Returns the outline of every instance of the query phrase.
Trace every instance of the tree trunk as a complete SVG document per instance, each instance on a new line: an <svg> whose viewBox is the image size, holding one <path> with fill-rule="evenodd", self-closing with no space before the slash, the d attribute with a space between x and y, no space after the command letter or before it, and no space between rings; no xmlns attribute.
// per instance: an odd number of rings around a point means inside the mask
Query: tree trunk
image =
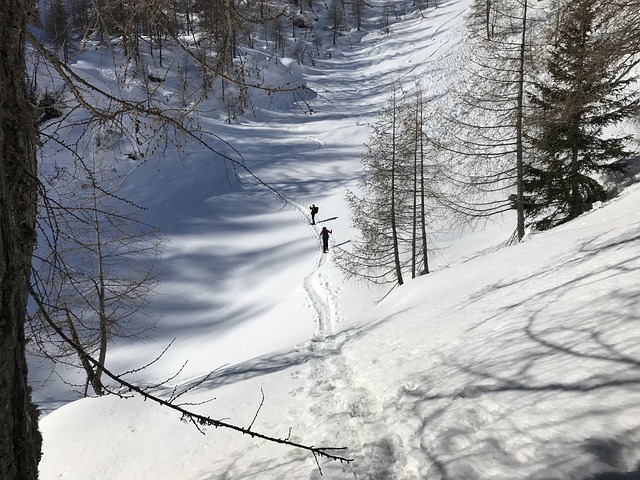
<svg viewBox="0 0 640 480"><path fill-rule="evenodd" d="M98 276L96 286L96 294L98 302L99 330L99 356L98 360L99 364L95 371L95 380L93 384L96 395L100 395L104 394L101 382L103 370L101 366L105 366L109 334L108 329L108 320L106 312L106 293L104 263L105 260L102 249L102 230L99 217L100 209L97 198L98 188L94 183L92 196L93 204L93 217L96 240L96 258L98 265ZM98 177L94 167L94 182Z"/></svg>
<svg viewBox="0 0 640 480"><path fill-rule="evenodd" d="M491 28L491 0L487 0L486 3L486 36L487 40L491 40L492 35Z"/></svg>
<svg viewBox="0 0 640 480"><path fill-rule="evenodd" d="M517 233L518 241L522 241L524 237L525 233L524 196L524 152L523 139L524 93L524 78L527 25L527 0L525 0L523 8L522 25L522 32L520 50L518 81L517 106L516 131L516 177L517 175L516 186L517 190L516 197L517 227Z"/></svg>
<svg viewBox="0 0 640 480"><path fill-rule="evenodd" d="M429 269L428 258L426 223L426 208L425 203L426 199L425 184L425 173L424 169L425 161L424 136L423 132L424 124L424 108L421 92L419 97L420 131L420 143L419 147L420 163L420 201L421 219L420 223L421 229L423 263L423 269L420 275L430 273Z"/></svg>
<svg viewBox="0 0 640 480"><path fill-rule="evenodd" d="M417 100L415 108L416 106L414 121L414 129L413 162L413 181L412 198L413 202L412 215L412 278L416 278L417 250L417 234L418 212L418 162L418 155L419 135L421 135L421 126L419 123L419 115L418 111L419 105L419 100Z"/></svg>
<svg viewBox="0 0 640 480"><path fill-rule="evenodd" d="M4 480L37 480L41 444L36 407L31 402L27 378L24 325L28 292L32 250L35 242L35 223L37 182L36 175L34 113L27 94L25 75L24 31L29 18L27 12L33 12L33 0L3 0L0 16L0 98L0 478Z"/></svg>
<svg viewBox="0 0 640 480"><path fill-rule="evenodd" d="M396 137L397 127L397 105L394 92L392 119L392 148L391 171L391 190L390 195L391 211L390 211L392 235L394 261L397 280L398 285L404 285L399 255L399 243L397 230L396 213L396 165L397 157L396 153L397 149Z"/></svg>

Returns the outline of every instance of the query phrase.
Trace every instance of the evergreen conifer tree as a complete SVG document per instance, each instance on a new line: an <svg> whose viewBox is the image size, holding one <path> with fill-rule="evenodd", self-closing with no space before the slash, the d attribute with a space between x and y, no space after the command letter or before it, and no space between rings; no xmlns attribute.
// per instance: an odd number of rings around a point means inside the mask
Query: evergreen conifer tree
<svg viewBox="0 0 640 480"><path fill-rule="evenodd" d="M539 229L547 229L570 220L590 209L593 203L606 199L606 192L595 175L621 168L611 161L626 156L625 143L629 137L604 137L604 128L614 124L638 112L638 93L629 91L628 87L635 79L627 74L632 57L616 48L614 33L608 26L610 12L601 10L595 0L580 0L567 3L560 13L555 39L547 64L549 80L537 83L529 99L540 111L530 140L537 152L535 161L527 162L525 184L526 197L524 204L527 217L533 220L532 225Z"/></svg>

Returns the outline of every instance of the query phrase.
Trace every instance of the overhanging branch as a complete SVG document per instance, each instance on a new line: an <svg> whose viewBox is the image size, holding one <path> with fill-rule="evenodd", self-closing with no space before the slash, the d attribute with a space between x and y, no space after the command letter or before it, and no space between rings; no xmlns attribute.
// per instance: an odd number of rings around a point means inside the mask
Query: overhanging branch
<svg viewBox="0 0 640 480"><path fill-rule="evenodd" d="M91 356L85 352L83 348L66 335L47 313L44 303L34 288L30 286L30 294L38 306L46 322L65 342L78 352L78 354L96 367L101 369L104 374L122 387L160 405L180 413L182 418L188 420L203 434L201 427L206 426L225 428L273 443L281 444L311 452L315 458L321 457L345 463L351 463L354 459L332 453L334 451L344 451L347 447L316 447L291 441L287 438L278 438L251 430L252 424L247 428L214 419L210 417L192 412L167 400L161 398L111 372Z"/></svg>

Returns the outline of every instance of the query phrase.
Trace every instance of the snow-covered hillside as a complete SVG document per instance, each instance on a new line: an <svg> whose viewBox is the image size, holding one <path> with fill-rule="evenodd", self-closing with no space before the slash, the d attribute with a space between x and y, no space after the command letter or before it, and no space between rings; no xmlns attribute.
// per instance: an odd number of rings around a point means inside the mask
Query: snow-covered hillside
<svg viewBox="0 0 640 480"><path fill-rule="evenodd" d="M124 371L151 362L174 337L174 344L160 360L131 378L149 385L171 377L187 361L177 382L187 385L218 369L210 378L181 397L191 410L272 436L310 445L344 447L349 464L315 458L309 453L223 429L207 428L204 435L174 412L137 398L122 399L112 396L75 400L32 361L35 399L48 414L40 421L44 439L41 479L58 479L318 479L451 479L543 479L640 478L640 272L640 185L631 185L612 201L553 231L530 235L524 243L476 256L472 253L503 244L515 227L508 219L460 240L434 260L434 273L406 283L376 304L383 292L347 281L319 245L318 228L325 225L333 230L331 248L354 239L343 194L359 175L361 147L393 81L411 85L420 78L431 94L445 93L456 70L454 51L463 45L463 20L470 1L450 0L419 15L398 19L386 35L372 22L340 43L313 67L289 63L290 73L320 95L311 101L312 116L281 99L277 105L266 103L234 126L206 119L200 121L240 150L251 170L285 196L287 204L247 177L245 186L227 182L223 166L205 151L188 151L180 158L152 158L129 173L124 184L128 195L149 208L147 220L163 228L169 241L160 263L165 276L146 312L160 319L151 342L116 345L107 360L113 372ZM312 202L320 207L318 226L310 226L307 211Z"/></svg>

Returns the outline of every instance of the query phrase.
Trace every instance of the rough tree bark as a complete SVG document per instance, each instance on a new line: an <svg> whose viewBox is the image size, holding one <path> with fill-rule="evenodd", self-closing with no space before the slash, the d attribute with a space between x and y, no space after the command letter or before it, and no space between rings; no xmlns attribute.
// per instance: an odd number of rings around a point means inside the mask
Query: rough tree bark
<svg viewBox="0 0 640 480"><path fill-rule="evenodd" d="M41 443L41 437L38 429L36 408L31 401L27 378L24 325L28 292L32 250L34 245L37 183L36 173L34 112L28 98L25 77L24 31L33 11L33 0L3 0L0 10L0 85L0 478L4 480L37 480Z"/></svg>
<svg viewBox="0 0 640 480"><path fill-rule="evenodd" d="M396 199L397 189L397 145L396 138L398 126L397 111L398 107L396 101L394 92L392 115L392 125L391 180L390 205L390 212L393 247L393 252L396 275L398 285L404 285L399 254L399 239L397 225Z"/></svg>
<svg viewBox="0 0 640 480"><path fill-rule="evenodd" d="M528 1L525 0L523 5L521 43L518 64L517 84L516 131L516 191L517 233L518 241L522 241L525 234L524 195L524 108L525 82L525 57L527 53L527 13Z"/></svg>

